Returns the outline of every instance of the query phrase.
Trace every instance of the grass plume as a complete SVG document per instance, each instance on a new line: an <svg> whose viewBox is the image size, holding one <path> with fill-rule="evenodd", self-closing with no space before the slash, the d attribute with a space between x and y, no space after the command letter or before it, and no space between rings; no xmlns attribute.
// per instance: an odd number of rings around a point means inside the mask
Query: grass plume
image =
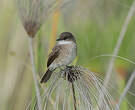
<svg viewBox="0 0 135 110"><path fill-rule="evenodd" d="M67 109L68 110L73 110L71 109L78 110L84 109L87 110L102 110L100 109L109 110L114 110L114 108L115 106L111 103L115 101L112 97L108 91L102 84L98 79L94 73L80 66L72 66L60 70L56 70L50 80L52 83L49 88L47 94L44 98L45 102L44 110L48 110L49 109L51 105L50 105L48 100L51 95L56 96L54 99L54 103L56 101L57 104L56 105L62 104L64 106L62 107L58 106L57 108L60 108L57 110L64 110L65 106ZM103 101L102 106L99 106L98 103L99 97L102 93L103 94L102 101ZM56 91L58 91L58 93L57 95L55 95ZM71 89L71 92L68 91ZM58 98L57 96L58 96L60 97ZM69 104L70 106L70 107L68 106ZM53 109L52 107L51 109ZM70 98L71 97L73 98Z"/></svg>

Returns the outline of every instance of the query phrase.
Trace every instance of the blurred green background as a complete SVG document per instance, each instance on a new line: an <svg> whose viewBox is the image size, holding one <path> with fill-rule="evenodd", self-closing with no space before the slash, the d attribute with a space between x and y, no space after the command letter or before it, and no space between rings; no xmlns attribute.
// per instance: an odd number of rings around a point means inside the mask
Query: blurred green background
<svg viewBox="0 0 135 110"><path fill-rule="evenodd" d="M121 30L133 0L77 0L79 1L74 1L64 6L56 14L52 13L45 19L44 24L41 28L37 35L34 39L35 43L35 47L36 65L39 75L39 80L43 73L46 69L46 62L50 47L51 49L57 36L64 31L68 31L72 32L75 36L77 40L78 47L78 51L77 64L86 67L92 71L96 72L104 76L108 68L109 60L110 62L111 57L101 57L91 60L93 57L107 54L112 55L114 49ZM29 59L29 55L28 38L26 33L18 16L15 1L11 0L0 0L0 110L22 110L26 109L27 105L30 101L34 94L34 88L33 79L31 71L31 67ZM135 68L135 65L121 59L117 58L112 72L113 76L113 80L117 85L118 91L122 92L128 79ZM118 55L129 59L135 63L135 13L131 20L126 33L123 41ZM127 98L134 107L135 96L128 94ZM135 93L135 84L130 88L131 93ZM122 110L128 110L124 104Z"/></svg>

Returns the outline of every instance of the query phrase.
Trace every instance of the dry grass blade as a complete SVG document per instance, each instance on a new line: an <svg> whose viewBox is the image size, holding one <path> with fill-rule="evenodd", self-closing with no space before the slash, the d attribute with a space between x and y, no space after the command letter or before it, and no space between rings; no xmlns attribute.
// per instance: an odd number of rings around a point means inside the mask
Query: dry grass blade
<svg viewBox="0 0 135 110"><path fill-rule="evenodd" d="M126 61L134 65L135 65L135 62L127 58L120 56L111 55L107 54L102 54L104 55L95 56L89 60L92 61L98 58L103 57L113 57L118 58L122 60Z"/></svg>

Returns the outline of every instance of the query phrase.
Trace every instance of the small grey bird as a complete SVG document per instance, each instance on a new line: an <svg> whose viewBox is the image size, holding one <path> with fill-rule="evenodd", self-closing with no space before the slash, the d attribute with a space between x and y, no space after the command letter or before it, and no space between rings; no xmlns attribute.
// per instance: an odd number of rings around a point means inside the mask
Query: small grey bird
<svg viewBox="0 0 135 110"><path fill-rule="evenodd" d="M67 66L72 63L72 62L75 58L77 54L77 46L76 41L73 35L71 34L73 33L68 32L65 32L61 33L59 37L56 41L57 41L55 46L52 50L52 51L49 55L47 63L47 68L48 68L44 75L43 76L40 82L43 83L43 82L46 83L50 78L52 74L55 69L60 67L63 66Z"/></svg>

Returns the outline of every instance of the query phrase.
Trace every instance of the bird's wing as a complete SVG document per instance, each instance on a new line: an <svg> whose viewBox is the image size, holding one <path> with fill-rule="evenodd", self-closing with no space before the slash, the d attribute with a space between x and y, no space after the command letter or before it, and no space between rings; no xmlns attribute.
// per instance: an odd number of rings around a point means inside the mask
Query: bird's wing
<svg viewBox="0 0 135 110"><path fill-rule="evenodd" d="M59 56L61 48L61 46L55 46L52 50L52 51L49 55L47 63L47 67L49 67L54 60Z"/></svg>

